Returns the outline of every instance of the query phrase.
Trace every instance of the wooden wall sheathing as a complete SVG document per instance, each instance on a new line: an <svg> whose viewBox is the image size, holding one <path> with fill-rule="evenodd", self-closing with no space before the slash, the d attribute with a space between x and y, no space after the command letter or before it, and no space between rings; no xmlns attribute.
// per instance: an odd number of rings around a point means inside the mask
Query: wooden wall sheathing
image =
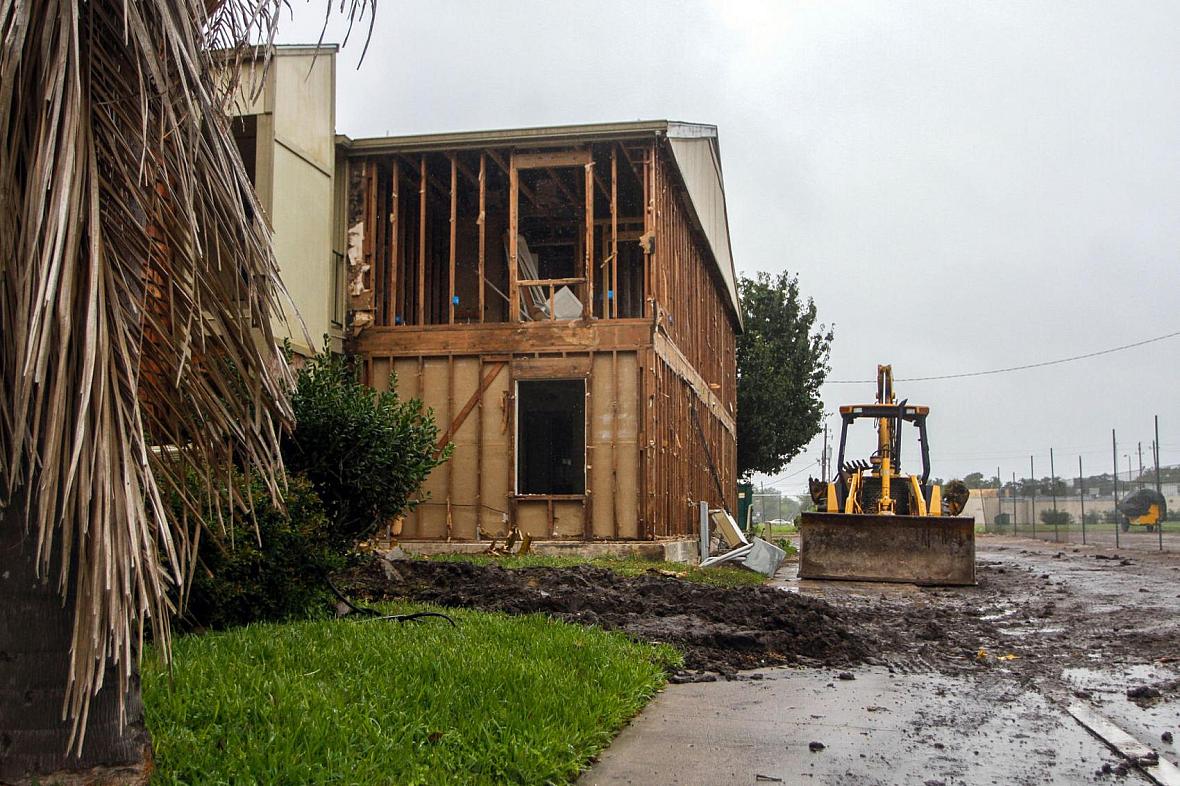
<svg viewBox="0 0 1180 786"><path fill-rule="evenodd" d="M385 390L391 372L396 373L399 396L419 398L434 411L441 433L451 426L478 392L484 379L491 379L452 435L454 449L451 460L432 473L422 488L426 498L405 520L402 538L472 540L506 536L510 520L537 539L636 539L642 537L638 527L638 376L635 351L610 351L557 355L440 355L409 357L370 356L367 377L376 390ZM515 413L514 384L517 379L585 378L587 385L587 494L580 498L513 497ZM498 374L489 373L498 363L504 366Z"/></svg>
<svg viewBox="0 0 1180 786"><path fill-rule="evenodd" d="M736 340L727 296L712 266L707 244L690 223L681 182L666 147L659 141L640 141L546 151L470 150L358 159L349 185L363 194L350 194L350 259L359 274L349 350L364 356L367 380L380 390L394 371L400 396L421 398L435 412L442 433L464 409L468 412L452 437L455 455L423 485L430 498L407 517L402 537L465 540L504 536L511 521L540 538L643 539L696 534L695 502L704 497L713 506L735 507ZM585 303L593 318L567 322L510 322L514 315L493 287L515 296L515 267L504 253L502 237L517 214L517 196L533 206L537 197L516 178L517 164L584 165L584 265L592 266L585 289L615 292L614 302ZM514 383L517 378L567 378L571 375L586 378L587 492L581 499L514 497ZM629 292L625 310L618 289L624 279L643 282L643 293ZM725 493L718 494L706 454L711 453ZM622 215L620 182L627 183L630 216ZM496 364L506 364L479 395L481 383ZM692 423L695 408L709 451Z"/></svg>

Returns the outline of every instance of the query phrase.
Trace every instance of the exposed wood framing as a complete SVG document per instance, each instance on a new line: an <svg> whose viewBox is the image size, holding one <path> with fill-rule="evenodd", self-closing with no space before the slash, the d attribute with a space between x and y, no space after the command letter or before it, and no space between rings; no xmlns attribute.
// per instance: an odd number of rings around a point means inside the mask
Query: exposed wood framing
<svg viewBox="0 0 1180 786"><path fill-rule="evenodd" d="M417 325L426 325L425 281L427 238L427 186L428 170L425 156L421 156L419 160L419 216L418 239L418 260Z"/></svg>
<svg viewBox="0 0 1180 786"><path fill-rule="evenodd" d="M594 170L594 164L592 160L588 160L584 166L585 223L584 252L582 263L583 269L583 274L586 278L583 301L583 319L591 319L594 297L594 280L595 276L594 263L594 190L593 182Z"/></svg>
<svg viewBox="0 0 1180 786"><path fill-rule="evenodd" d="M458 179L456 158L451 155L450 184L449 248L449 283L448 306L448 324L454 324L455 320L456 290L455 286L456 268L457 196Z"/></svg>
<svg viewBox="0 0 1180 786"><path fill-rule="evenodd" d="M478 180L479 195L478 220L478 295L479 323L485 322L485 308L486 282L485 273L486 251L486 154L481 153Z"/></svg>
<svg viewBox="0 0 1180 786"><path fill-rule="evenodd" d="M509 236L508 263L508 280L509 322L520 322L520 295L518 285L518 261L519 201L520 189L519 174L516 164L514 154L509 170L510 185L508 230Z"/></svg>
<svg viewBox="0 0 1180 786"><path fill-rule="evenodd" d="M584 538L652 538L695 535L695 502L733 508L736 467L736 388L734 328L705 243L689 217L678 169L663 144L648 137L619 144L576 144L553 148L441 150L356 159L350 187L362 190L349 211L350 326L369 313L377 320L349 341L349 350L359 353L370 385L397 368L402 395L419 397L448 424L435 449L454 441L456 456L427 480L430 500L406 518L406 537L471 539L504 534L504 524L531 527L534 537ZM585 386L585 489L581 495L518 495L516 484L517 381L530 379L583 379ZM545 211L520 177L522 168L549 172L564 200L577 209L553 222L574 242L575 276L557 279L524 279L517 259L522 212L533 223ZM582 300L582 318L570 321L521 319L522 286L571 287ZM510 301L506 313L487 300L488 286ZM353 271L365 268L357 293ZM451 178L437 170L447 160ZM581 166L581 183L569 171ZM620 283L634 300L620 297ZM474 226L467 220L478 203ZM450 222L444 236L443 210Z"/></svg>

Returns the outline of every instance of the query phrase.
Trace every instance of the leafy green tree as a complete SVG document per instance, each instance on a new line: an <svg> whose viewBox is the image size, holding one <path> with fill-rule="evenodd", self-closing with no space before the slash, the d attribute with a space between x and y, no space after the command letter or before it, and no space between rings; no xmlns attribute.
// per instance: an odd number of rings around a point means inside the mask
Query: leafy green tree
<svg viewBox="0 0 1180 786"><path fill-rule="evenodd" d="M742 277L739 284L744 320L744 332L737 337L737 361L738 371L737 460L739 477L747 477L753 472L778 473L820 431L823 406L820 389L829 371L828 362L833 331L821 324L816 325L817 311L812 299L801 297L797 277L785 272L777 275L758 273L754 279Z"/></svg>
<svg viewBox="0 0 1180 786"><path fill-rule="evenodd" d="M963 479L964 484L971 489L983 488L985 483L982 473L978 472L973 472L966 475Z"/></svg>

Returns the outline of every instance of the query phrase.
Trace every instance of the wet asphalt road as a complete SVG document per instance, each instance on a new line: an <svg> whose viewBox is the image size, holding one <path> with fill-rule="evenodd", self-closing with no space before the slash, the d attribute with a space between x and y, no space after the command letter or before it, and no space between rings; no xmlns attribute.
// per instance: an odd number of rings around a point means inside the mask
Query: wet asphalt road
<svg viewBox="0 0 1180 786"><path fill-rule="evenodd" d="M760 678L669 686L620 736L580 784L699 784L818 783L829 784L942 784L1149 783L1147 778L1132 768L1119 775L1121 758L1064 712L1069 703L1080 701L1175 763L1180 749L1160 738L1165 731L1180 737L1180 648L1180 554L1133 551L983 535L977 542L977 559L986 578L977 589L931 591L909 586L799 581L788 564L775 580L784 590L815 594L839 605L884 601L917 607L935 604L988 620L994 631L986 669L947 672L924 660L852 669L848 680L826 669L767 669ZM1141 705L1126 697L1128 687L1162 685L1161 697ZM825 748L812 752L810 742L821 742Z"/></svg>

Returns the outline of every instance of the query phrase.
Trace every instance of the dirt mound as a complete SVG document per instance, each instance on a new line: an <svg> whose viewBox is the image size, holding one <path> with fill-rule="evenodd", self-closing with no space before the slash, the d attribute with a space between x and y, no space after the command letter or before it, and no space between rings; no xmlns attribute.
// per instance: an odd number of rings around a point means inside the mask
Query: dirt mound
<svg viewBox="0 0 1180 786"><path fill-rule="evenodd" d="M520 614L544 613L558 619L625 632L641 640L672 644L685 653L686 668L724 673L770 665L793 664L836 666L862 662L877 648L854 631L855 620L823 601L767 587L721 588L694 583L656 573L627 577L596 567L506 569L460 562L396 561L374 559L349 571L341 580L346 592L370 600L401 598L447 606Z"/></svg>

